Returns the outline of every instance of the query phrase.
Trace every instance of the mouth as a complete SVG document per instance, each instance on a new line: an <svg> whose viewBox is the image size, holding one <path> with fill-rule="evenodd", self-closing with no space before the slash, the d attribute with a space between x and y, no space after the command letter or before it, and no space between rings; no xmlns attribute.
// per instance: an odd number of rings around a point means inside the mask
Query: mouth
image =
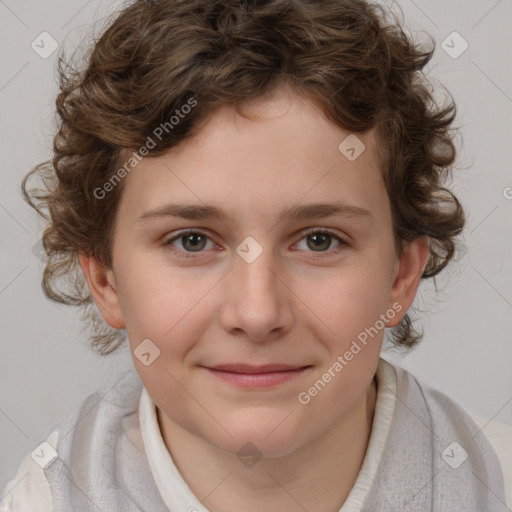
<svg viewBox="0 0 512 512"><path fill-rule="evenodd" d="M284 364L269 364L257 366L240 363L234 363L209 367L203 366L210 374L224 381L239 387L248 388L258 388L271 387L292 380L312 367L312 365L301 366Z"/></svg>

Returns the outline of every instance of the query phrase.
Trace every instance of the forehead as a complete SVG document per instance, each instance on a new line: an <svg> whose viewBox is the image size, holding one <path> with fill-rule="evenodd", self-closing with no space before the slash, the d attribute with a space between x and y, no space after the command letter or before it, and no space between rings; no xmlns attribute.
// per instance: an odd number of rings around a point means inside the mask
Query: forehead
<svg viewBox="0 0 512 512"><path fill-rule="evenodd" d="M159 157L144 158L127 177L120 207L133 220L149 209L172 202L212 205L241 220L245 217L258 219L282 217L285 210L300 203L327 202L339 202L376 212L387 209L387 196L379 167L378 144L373 130L362 134L353 134L335 125L326 118L317 105L289 91L282 91L267 99L244 103L242 116L233 106L224 105L207 118L198 133Z"/></svg>

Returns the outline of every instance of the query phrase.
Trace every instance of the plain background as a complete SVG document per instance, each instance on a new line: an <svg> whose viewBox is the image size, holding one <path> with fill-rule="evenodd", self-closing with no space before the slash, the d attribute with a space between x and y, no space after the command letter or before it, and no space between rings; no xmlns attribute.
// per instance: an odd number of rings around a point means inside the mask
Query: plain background
<svg viewBox="0 0 512 512"><path fill-rule="evenodd" d="M408 356L384 352L384 357L403 366L426 383L444 392L468 409L512 426L512 192L510 153L512 146L512 30L512 0L399 0L409 29L421 41L427 32L436 39L436 55L429 67L431 78L445 85L455 98L459 110L458 121L464 146L452 184L469 216L459 257L437 280L437 292L432 281L423 282L415 304L421 311L413 316L425 332L422 344ZM47 31L69 54L81 36L90 32L93 21L100 31L104 17L123 4L119 1L77 0L57 1L0 0L0 146L1 150L0 225L0 490L14 476L23 457L36 448L81 399L101 386L108 392L131 362L126 347L113 356L101 358L87 348L87 337L76 310L46 301L40 287L43 264L32 251L42 234L42 224L22 199L20 191L21 178L34 165L49 158L54 124L53 113L57 88L55 74L57 51L44 60L30 46L42 32ZM470 46L458 58L452 58L464 42L452 32L456 31ZM444 40L451 48L452 57L442 48Z"/></svg>

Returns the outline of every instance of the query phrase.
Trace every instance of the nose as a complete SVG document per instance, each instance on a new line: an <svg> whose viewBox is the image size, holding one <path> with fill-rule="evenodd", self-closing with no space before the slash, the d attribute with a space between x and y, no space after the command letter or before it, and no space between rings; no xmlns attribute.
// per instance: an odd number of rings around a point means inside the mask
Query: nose
<svg viewBox="0 0 512 512"><path fill-rule="evenodd" d="M284 335L293 325L294 317L294 296L288 285L284 268L275 257L271 249L264 249L255 260L245 259L237 254L234 255L234 265L225 282L225 298L221 318L222 327L231 335L244 336L251 341L258 342L265 342L274 340Z"/></svg>

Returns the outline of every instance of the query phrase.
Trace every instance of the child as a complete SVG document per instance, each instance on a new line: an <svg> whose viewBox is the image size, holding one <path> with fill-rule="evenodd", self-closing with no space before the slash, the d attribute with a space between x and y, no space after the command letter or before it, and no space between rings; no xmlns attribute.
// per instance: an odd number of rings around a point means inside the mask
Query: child
<svg viewBox="0 0 512 512"><path fill-rule="evenodd" d="M450 262L465 219L459 200L441 184L455 161L452 127L455 105L436 105L421 72L433 54L416 46L384 9L362 0L178 0L136 1L125 7L97 42L82 74L61 67L61 90L56 103L61 122L54 144L55 158L31 171L43 175L48 190L29 192L23 182L25 197L39 212L50 211L43 242L49 257L42 288L52 300L85 307L93 327L92 346L105 355L127 339L135 363L110 392L90 396L24 462L4 498L2 510L29 511L301 511L339 512L454 511L505 512L512 505L510 431L503 447L486 437L469 414L453 401L380 357L385 328L396 346L413 348L420 340L407 315L421 280L435 276ZM60 277L72 288L56 288Z"/></svg>

